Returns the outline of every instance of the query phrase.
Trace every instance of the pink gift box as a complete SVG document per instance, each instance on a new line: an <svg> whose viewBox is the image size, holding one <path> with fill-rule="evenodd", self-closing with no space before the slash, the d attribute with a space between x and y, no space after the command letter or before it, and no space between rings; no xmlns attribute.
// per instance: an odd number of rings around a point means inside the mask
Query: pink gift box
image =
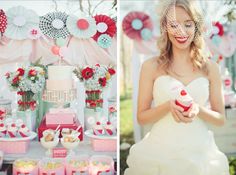
<svg viewBox="0 0 236 175"><path fill-rule="evenodd" d="M89 157L85 155L79 155L74 158L69 159L66 164L66 174L69 175L76 175L76 173L78 174L80 173L81 175L84 174L89 175ZM88 163L88 166L86 167L80 168L82 167L78 168L80 167L74 167L74 166L69 164L70 160L83 161L84 161Z"/></svg>
<svg viewBox="0 0 236 175"><path fill-rule="evenodd" d="M27 169L22 167L22 168L15 167L14 163L13 166L13 175L38 175L38 170L39 172L38 165L34 167L30 168ZM24 160L23 158L22 160Z"/></svg>
<svg viewBox="0 0 236 175"><path fill-rule="evenodd" d="M74 119L76 115L72 113L47 113L46 116L46 125L64 124L72 124L74 123Z"/></svg>
<svg viewBox="0 0 236 175"><path fill-rule="evenodd" d="M67 155L67 149L63 148L53 148L52 152L53 150L53 158L65 158Z"/></svg>
<svg viewBox="0 0 236 175"><path fill-rule="evenodd" d="M0 151L1 149L4 153L9 154L19 154L26 153L28 150L30 141L0 141Z"/></svg>
<svg viewBox="0 0 236 175"><path fill-rule="evenodd" d="M114 162L112 158L113 157L108 156L98 155L94 156L92 156L90 160L90 173L88 174L93 175L97 175L101 174L114 175ZM105 163L107 164L106 167L100 165L104 163ZM96 165L94 163L95 161Z"/></svg>
<svg viewBox="0 0 236 175"><path fill-rule="evenodd" d="M117 150L117 139L97 139L91 138L92 146L94 151L109 152L116 152Z"/></svg>
<svg viewBox="0 0 236 175"><path fill-rule="evenodd" d="M44 159L40 161L39 166L39 175L65 175L65 169L64 162L61 160L57 159L53 159L47 158L48 159ZM57 168L51 169L46 169L44 166L48 163L50 162L58 162L62 164L62 165Z"/></svg>

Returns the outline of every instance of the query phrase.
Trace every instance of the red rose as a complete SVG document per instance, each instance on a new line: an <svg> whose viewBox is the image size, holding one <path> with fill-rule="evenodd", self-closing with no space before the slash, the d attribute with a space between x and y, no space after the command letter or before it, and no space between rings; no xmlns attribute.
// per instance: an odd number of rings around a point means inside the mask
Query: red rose
<svg viewBox="0 0 236 175"><path fill-rule="evenodd" d="M91 102L90 105L90 107L96 107L97 106L95 102Z"/></svg>
<svg viewBox="0 0 236 175"><path fill-rule="evenodd" d="M37 70L31 69L28 74L30 76L36 76L37 72L35 71Z"/></svg>
<svg viewBox="0 0 236 175"><path fill-rule="evenodd" d="M100 67L100 64L96 64L95 66Z"/></svg>
<svg viewBox="0 0 236 175"><path fill-rule="evenodd" d="M19 77L17 77L19 76L15 77L12 81L13 84L17 84L19 81Z"/></svg>
<svg viewBox="0 0 236 175"><path fill-rule="evenodd" d="M97 99L97 103L103 103L103 99L99 99L98 101Z"/></svg>
<svg viewBox="0 0 236 175"><path fill-rule="evenodd" d="M21 105L19 106L23 105L23 101L19 100L18 103L18 105Z"/></svg>
<svg viewBox="0 0 236 175"><path fill-rule="evenodd" d="M108 72L111 74L109 75L114 75L116 72L114 69L110 68L109 67Z"/></svg>
<svg viewBox="0 0 236 175"><path fill-rule="evenodd" d="M6 114L6 110L0 110L0 116L5 116Z"/></svg>
<svg viewBox="0 0 236 175"><path fill-rule="evenodd" d="M5 74L6 78L9 78L10 77L10 73L8 72Z"/></svg>
<svg viewBox="0 0 236 175"><path fill-rule="evenodd" d="M116 108L114 107L109 107L109 112L112 113L116 112Z"/></svg>
<svg viewBox="0 0 236 175"><path fill-rule="evenodd" d="M33 111L36 107L36 101L31 101L30 103L29 101L30 109Z"/></svg>
<svg viewBox="0 0 236 175"><path fill-rule="evenodd" d="M25 70L21 68L19 68L17 69L18 73L19 76L23 76L25 71Z"/></svg>
<svg viewBox="0 0 236 175"><path fill-rule="evenodd" d="M103 78L99 78L99 84L103 87L107 86L106 85L106 81L107 82L105 77Z"/></svg>
<svg viewBox="0 0 236 175"><path fill-rule="evenodd" d="M23 91L19 91L18 90L17 95L24 95L26 93Z"/></svg>
<svg viewBox="0 0 236 175"><path fill-rule="evenodd" d="M87 80L88 79L92 77L94 73L93 74L93 69L88 67L86 67L86 68L82 70L82 77Z"/></svg>

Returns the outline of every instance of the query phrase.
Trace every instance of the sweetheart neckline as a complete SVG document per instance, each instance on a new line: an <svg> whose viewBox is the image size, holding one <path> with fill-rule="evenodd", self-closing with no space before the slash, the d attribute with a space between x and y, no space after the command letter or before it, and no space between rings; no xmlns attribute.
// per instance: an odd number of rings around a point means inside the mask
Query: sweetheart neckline
<svg viewBox="0 0 236 175"><path fill-rule="evenodd" d="M200 79L204 79L208 81L209 84L209 79L203 76L198 76L200 77L195 78L185 85L183 82L177 79L172 76L168 75L160 75L162 76L158 76L154 81L154 85L159 79L163 78L168 77L182 84L185 88L189 87L192 83Z"/></svg>

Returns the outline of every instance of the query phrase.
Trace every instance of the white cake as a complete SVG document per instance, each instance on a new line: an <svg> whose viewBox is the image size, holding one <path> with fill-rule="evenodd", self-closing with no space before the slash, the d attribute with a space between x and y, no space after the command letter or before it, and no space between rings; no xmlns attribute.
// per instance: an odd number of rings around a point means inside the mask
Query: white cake
<svg viewBox="0 0 236 175"><path fill-rule="evenodd" d="M69 90L73 88L73 84L72 75L73 67L71 66L49 66L48 69L48 80L46 80L46 89L49 90Z"/></svg>

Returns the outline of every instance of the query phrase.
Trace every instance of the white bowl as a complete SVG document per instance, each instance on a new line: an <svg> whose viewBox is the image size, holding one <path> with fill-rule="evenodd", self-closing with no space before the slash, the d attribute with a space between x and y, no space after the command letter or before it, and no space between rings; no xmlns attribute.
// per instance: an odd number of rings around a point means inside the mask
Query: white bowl
<svg viewBox="0 0 236 175"><path fill-rule="evenodd" d="M54 140L52 141L47 142L45 141L45 137L42 137L40 140L41 143L44 148L50 149L56 147L59 142L59 138L54 138Z"/></svg>
<svg viewBox="0 0 236 175"><path fill-rule="evenodd" d="M68 149L72 149L76 148L79 144L80 140L79 139L74 142L64 142L64 138L61 138L61 143L64 147Z"/></svg>

